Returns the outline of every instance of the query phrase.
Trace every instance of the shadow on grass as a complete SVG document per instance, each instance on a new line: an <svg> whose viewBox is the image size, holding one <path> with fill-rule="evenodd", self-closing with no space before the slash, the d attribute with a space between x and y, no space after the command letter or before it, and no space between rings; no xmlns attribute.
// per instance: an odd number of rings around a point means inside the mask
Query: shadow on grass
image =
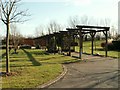
<svg viewBox="0 0 120 90"><path fill-rule="evenodd" d="M31 64L31 65L23 65L23 64L19 64L20 65L12 64L9 66L12 67L12 68L15 67L16 68L18 67L21 68L21 67L31 67L31 66L35 66L35 65L33 65ZM5 68L6 67L6 65L2 65L2 67L1 68ZM37 65L36 66L37 66Z"/></svg>
<svg viewBox="0 0 120 90"><path fill-rule="evenodd" d="M120 51L118 51L118 58L120 61Z"/></svg>
<svg viewBox="0 0 120 90"><path fill-rule="evenodd" d="M41 64L37 61L36 60L32 55L32 54L28 52L24 49L22 49L27 55L30 60L34 66L40 66Z"/></svg>
<svg viewBox="0 0 120 90"><path fill-rule="evenodd" d="M66 57L65 56L61 56L59 57L51 57L45 58L41 58L40 61L47 61L53 59L57 59L62 57Z"/></svg>
<svg viewBox="0 0 120 90"><path fill-rule="evenodd" d="M44 51L40 51L42 52L31 52L32 54L39 55L48 55L50 54Z"/></svg>
<svg viewBox="0 0 120 90"><path fill-rule="evenodd" d="M6 55L6 53L3 53L0 57L1 58L5 57Z"/></svg>

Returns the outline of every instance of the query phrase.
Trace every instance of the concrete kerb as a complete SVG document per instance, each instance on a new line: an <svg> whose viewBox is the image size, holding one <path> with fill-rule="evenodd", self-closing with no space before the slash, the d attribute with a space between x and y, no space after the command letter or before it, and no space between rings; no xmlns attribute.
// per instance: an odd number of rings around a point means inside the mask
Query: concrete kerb
<svg viewBox="0 0 120 90"><path fill-rule="evenodd" d="M67 71L67 67L64 65L62 65L63 69L63 71L58 77L53 80L51 80L44 84L37 87L38 88L46 88L55 83L61 79L66 75Z"/></svg>

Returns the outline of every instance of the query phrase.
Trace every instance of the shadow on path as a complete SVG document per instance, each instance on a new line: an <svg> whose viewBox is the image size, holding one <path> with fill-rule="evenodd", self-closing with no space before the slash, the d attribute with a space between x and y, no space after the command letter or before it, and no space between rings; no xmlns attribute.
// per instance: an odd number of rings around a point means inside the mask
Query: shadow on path
<svg viewBox="0 0 120 90"><path fill-rule="evenodd" d="M23 49L22 49L27 55L30 60L34 66L40 66L41 64L37 61L36 60L32 55L32 54Z"/></svg>
<svg viewBox="0 0 120 90"><path fill-rule="evenodd" d="M98 82L91 84L93 85L88 85L87 88L94 88L94 87L104 83L105 82L110 80L112 81L110 82L115 81L115 79L117 79L117 81L120 76L119 74L116 74L112 76L105 79L102 79Z"/></svg>

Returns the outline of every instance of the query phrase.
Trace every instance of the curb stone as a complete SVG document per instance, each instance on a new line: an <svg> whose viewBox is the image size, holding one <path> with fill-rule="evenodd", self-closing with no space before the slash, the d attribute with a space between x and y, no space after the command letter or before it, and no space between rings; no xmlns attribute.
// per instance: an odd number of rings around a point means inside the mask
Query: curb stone
<svg viewBox="0 0 120 90"><path fill-rule="evenodd" d="M63 72L56 78L52 80L51 80L44 84L37 87L38 88L47 88L51 85L55 83L61 79L66 75L67 71L67 69L65 65L62 65L63 69Z"/></svg>

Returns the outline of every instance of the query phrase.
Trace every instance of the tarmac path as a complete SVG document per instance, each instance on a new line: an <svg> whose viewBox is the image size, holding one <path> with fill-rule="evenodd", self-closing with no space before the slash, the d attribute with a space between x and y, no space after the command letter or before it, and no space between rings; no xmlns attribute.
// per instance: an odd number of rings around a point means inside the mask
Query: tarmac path
<svg viewBox="0 0 120 90"><path fill-rule="evenodd" d="M88 55L83 55L84 60L78 63L65 64L66 68L67 66L68 71L66 75L65 75L63 79L60 80L54 84L51 85L47 88L118 88L118 77L120 77L120 73L117 71L119 71L118 68L118 59L107 57L108 58L104 57Z"/></svg>

